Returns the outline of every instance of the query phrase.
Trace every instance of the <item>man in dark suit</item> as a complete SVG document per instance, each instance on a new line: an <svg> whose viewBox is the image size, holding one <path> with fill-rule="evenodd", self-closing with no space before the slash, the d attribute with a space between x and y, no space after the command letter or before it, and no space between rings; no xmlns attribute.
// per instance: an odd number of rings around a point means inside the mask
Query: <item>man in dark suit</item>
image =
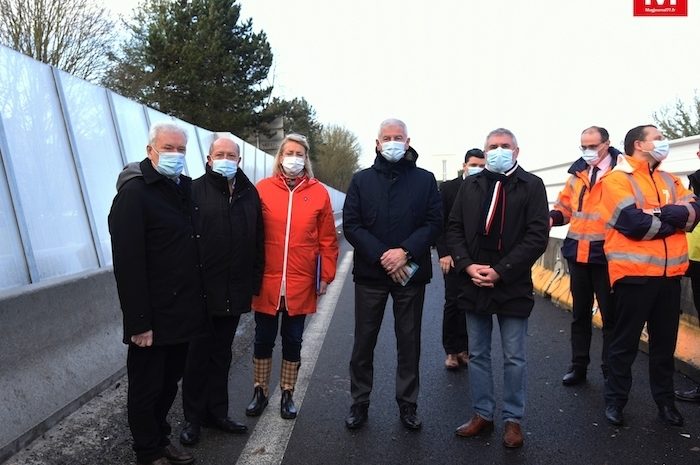
<svg viewBox="0 0 700 465"><path fill-rule="evenodd" d="M182 174L188 134L180 127L170 122L155 124L150 130L147 157L139 163L131 163L119 174L117 190L108 219L112 245L114 271L124 324L123 342L128 345L127 365L128 383L127 415L138 465L190 464L195 460L192 456L171 444L168 437L171 431L167 416L177 393L179 381L183 373L189 342L206 331L207 320L201 286L200 263L193 217L194 213L191 197L191 179Z"/></svg>
<svg viewBox="0 0 700 465"><path fill-rule="evenodd" d="M363 427L367 419L374 372L374 352L388 297L392 296L397 346L396 397L402 424L409 430L419 430L422 424L416 412L419 389L419 370L421 327L425 288L432 276L430 246L434 244L442 229L442 213L437 185L433 174L416 166L417 152L411 147L406 126L401 120L389 119L381 123L376 144L376 157L373 166L354 174L348 190L343 210L343 229L348 242L354 247L355 317L354 342L350 365L350 389L353 403L345 423L348 430Z"/></svg>
<svg viewBox="0 0 700 465"><path fill-rule="evenodd" d="M185 445L195 445L200 439L202 425L207 425L228 433L241 434L247 432L247 426L229 418L228 380L232 354L232 345L241 314L250 312L252 295L259 293L264 265L264 240L261 204L257 190L249 179L238 166L240 159L240 147L229 133L215 133L209 151L204 175L192 182L193 201L198 212L198 231L201 236L200 245L207 310L212 320L211 333L190 343L183 381L183 411L186 420L180 435L180 442Z"/></svg>
<svg viewBox="0 0 700 465"><path fill-rule="evenodd" d="M458 297L461 278L454 268L454 261L447 247L444 230L436 244L441 269L443 273L445 284L445 298L443 318L442 339L444 349L446 353L445 368L452 370L468 363L468 340L466 326L466 317L464 311L460 311L458 304ZM466 152L464 159L462 174L455 179L442 183L440 190L443 208L444 228L446 230L450 212L462 182L467 176L476 174L485 168L485 158L482 149L474 148Z"/></svg>

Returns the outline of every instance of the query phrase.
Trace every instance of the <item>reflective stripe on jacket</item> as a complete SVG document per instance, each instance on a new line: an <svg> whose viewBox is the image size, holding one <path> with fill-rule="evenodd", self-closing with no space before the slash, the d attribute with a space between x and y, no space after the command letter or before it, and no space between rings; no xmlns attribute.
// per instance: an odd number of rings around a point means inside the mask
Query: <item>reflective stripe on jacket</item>
<svg viewBox="0 0 700 465"><path fill-rule="evenodd" d="M683 186L676 176L658 169L651 169L646 161L627 156L619 156L616 168L603 180L600 212L609 227L606 233L604 249L608 261L611 284L626 277L683 277L688 265L687 244L684 230L691 230L697 222L700 207L695 196ZM655 216L649 213L655 209L661 209Z"/></svg>
<svg viewBox="0 0 700 465"><path fill-rule="evenodd" d="M602 185L601 180L611 172L609 171L599 178L597 182L591 188L588 173L589 166L582 158L573 163L569 170L570 176L561 192L550 214L553 226L559 226L569 224L569 229L562 248L562 254L566 259L580 263L605 264L606 260L603 248L606 225L597 208L602 194ZM612 158L610 169L614 168L619 151L611 147L609 151Z"/></svg>

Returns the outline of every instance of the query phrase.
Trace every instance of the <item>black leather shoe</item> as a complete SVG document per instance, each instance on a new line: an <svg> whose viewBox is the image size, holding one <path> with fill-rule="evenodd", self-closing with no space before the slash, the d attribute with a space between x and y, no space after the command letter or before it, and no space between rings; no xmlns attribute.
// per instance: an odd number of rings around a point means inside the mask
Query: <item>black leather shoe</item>
<svg viewBox="0 0 700 465"><path fill-rule="evenodd" d="M251 417L255 417L260 415L268 404L268 399L265 395L262 387L260 386L255 387L253 398L246 409L246 415Z"/></svg>
<svg viewBox="0 0 700 465"><path fill-rule="evenodd" d="M659 407L659 419L672 426L683 426L684 420L680 413L674 405L663 405Z"/></svg>
<svg viewBox="0 0 700 465"><path fill-rule="evenodd" d="M182 430L180 434L180 443L187 446L191 446L196 444L200 441L201 431L200 425L193 423L185 422Z"/></svg>
<svg viewBox="0 0 700 465"><path fill-rule="evenodd" d="M416 414L416 405L406 404L400 407L400 417L401 421L406 428L410 430L419 430L423 424Z"/></svg>
<svg viewBox="0 0 700 465"><path fill-rule="evenodd" d="M618 426L622 426L624 421L623 414L623 410L621 407L614 405L607 405L605 411L605 415L608 422L613 425Z"/></svg>
<svg viewBox="0 0 700 465"><path fill-rule="evenodd" d="M179 449L172 444L170 444L163 449L164 458L165 457L171 465L188 465L194 462L194 457L187 452Z"/></svg>
<svg viewBox="0 0 700 465"><path fill-rule="evenodd" d="M243 434L247 433L248 429L246 425L238 422L226 417L220 417L216 418L211 418L207 425L222 431L235 434Z"/></svg>
<svg viewBox="0 0 700 465"><path fill-rule="evenodd" d="M291 390L283 390L282 392L281 399L280 414L283 419L292 419L296 418L297 414L297 410L293 401L292 392Z"/></svg>
<svg viewBox="0 0 700 465"><path fill-rule="evenodd" d="M586 381L586 370L581 368L576 367L572 367L564 376L562 379L562 384L566 386L571 386L580 384Z"/></svg>
<svg viewBox="0 0 700 465"><path fill-rule="evenodd" d="M138 461L135 463L138 465L171 465L171 463L165 457L161 457L153 461L148 462L144 462Z"/></svg>
<svg viewBox="0 0 700 465"><path fill-rule="evenodd" d="M700 402L700 386L696 387L696 388L685 391L676 390L675 395L676 399L689 402Z"/></svg>
<svg viewBox="0 0 700 465"><path fill-rule="evenodd" d="M348 429L353 430L361 428L366 422L368 418L368 409L369 403L363 402L364 403L354 404L350 407L350 413L345 420L345 424Z"/></svg>

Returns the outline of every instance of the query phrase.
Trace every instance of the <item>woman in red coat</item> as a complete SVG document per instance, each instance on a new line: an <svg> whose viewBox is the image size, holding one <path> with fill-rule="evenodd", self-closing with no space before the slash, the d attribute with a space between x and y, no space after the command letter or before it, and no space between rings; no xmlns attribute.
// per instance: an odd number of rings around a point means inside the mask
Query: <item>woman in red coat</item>
<svg viewBox="0 0 700 465"><path fill-rule="evenodd" d="M338 248L333 213L328 192L322 184L314 178L308 154L309 146L305 137L298 134L289 134L283 140L274 160L272 177L261 180L256 186L261 200L265 239L265 264L261 290L258 296L254 296L252 304L256 324L254 350L254 396L246 411L247 416L259 416L268 403L268 385L272 362L272 354L278 330L278 321L281 314L282 358L280 385L282 392L280 413L282 418L293 419L297 413L292 397L300 364L300 355L305 316L316 311L317 296L325 293L327 286L335 277Z"/></svg>

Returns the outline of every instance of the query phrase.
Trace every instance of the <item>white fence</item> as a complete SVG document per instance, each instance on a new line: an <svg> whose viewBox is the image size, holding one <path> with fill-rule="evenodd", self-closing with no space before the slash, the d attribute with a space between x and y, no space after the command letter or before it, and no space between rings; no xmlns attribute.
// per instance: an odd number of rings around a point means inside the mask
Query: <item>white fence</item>
<svg viewBox="0 0 700 465"><path fill-rule="evenodd" d="M203 174L211 131L174 118L25 56L0 45L0 291L112 265L107 216L116 191L115 184L118 173L127 162L140 161L145 157L148 129L151 124L163 120L174 120L189 130L185 172L195 179ZM272 156L239 139L242 153L241 169L255 182L271 174ZM335 211L341 211L345 194L327 186Z"/></svg>

